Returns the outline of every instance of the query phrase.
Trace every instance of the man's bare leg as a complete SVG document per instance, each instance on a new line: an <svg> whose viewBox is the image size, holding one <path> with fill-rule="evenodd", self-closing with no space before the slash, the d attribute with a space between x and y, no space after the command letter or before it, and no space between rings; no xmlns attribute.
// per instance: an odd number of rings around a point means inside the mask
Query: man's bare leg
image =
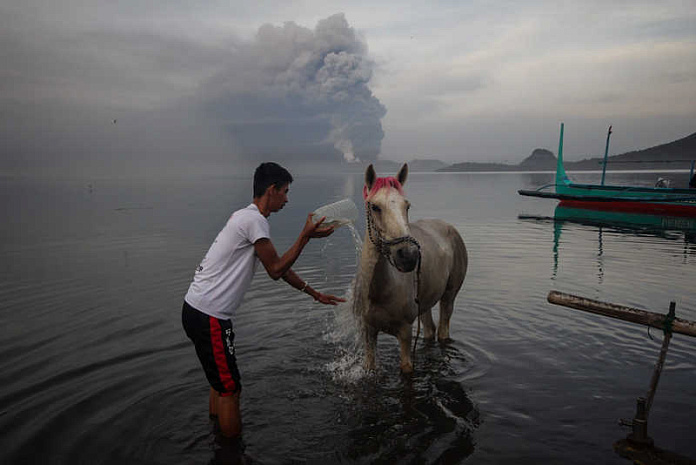
<svg viewBox="0 0 696 465"><path fill-rule="evenodd" d="M211 387L210 389L209 402L209 414L211 418L216 418L218 415L217 411L217 407L219 395L219 393Z"/></svg>
<svg viewBox="0 0 696 465"><path fill-rule="evenodd" d="M240 409L240 392L238 392L229 396L217 396L217 411L218 419L222 435L229 438L235 438L240 436L242 428Z"/></svg>

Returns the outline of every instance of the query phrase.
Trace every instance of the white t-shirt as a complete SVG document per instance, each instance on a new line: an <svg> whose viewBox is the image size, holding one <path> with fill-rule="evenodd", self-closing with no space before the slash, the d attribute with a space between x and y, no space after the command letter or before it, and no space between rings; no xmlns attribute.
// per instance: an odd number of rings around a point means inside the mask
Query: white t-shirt
<svg viewBox="0 0 696 465"><path fill-rule="evenodd" d="M194 278L185 297L186 302L203 313L222 319L231 319L234 315L251 283L259 260L255 254L254 243L263 238L270 238L270 228L267 218L262 215L256 205L252 203L245 208L234 212L211 246L195 273Z"/></svg>

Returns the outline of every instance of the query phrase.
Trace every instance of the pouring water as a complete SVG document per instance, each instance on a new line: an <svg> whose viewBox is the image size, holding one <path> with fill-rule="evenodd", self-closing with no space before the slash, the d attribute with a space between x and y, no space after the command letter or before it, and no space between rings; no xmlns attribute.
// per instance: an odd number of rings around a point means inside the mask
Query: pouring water
<svg viewBox="0 0 696 465"><path fill-rule="evenodd" d="M325 341L333 345L335 352L335 360L329 363L324 367L335 381L353 383L364 377L366 373L362 364L362 351L358 340L359 334L353 315L353 296L352 283L347 296L347 302L339 305L334 312L334 326L324 334ZM358 218L358 210L354 202L350 199L345 199L317 208L313 213L313 220L318 221L321 217L326 217L323 225L338 227L345 226L350 230L356 255L356 260L359 260L362 244L362 239L355 224ZM323 255L334 241L328 240L320 250Z"/></svg>

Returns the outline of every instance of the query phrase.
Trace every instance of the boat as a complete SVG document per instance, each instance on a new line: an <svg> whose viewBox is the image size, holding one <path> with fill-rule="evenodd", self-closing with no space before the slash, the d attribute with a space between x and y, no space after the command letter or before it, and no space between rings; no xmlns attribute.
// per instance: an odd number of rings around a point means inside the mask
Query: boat
<svg viewBox="0 0 696 465"><path fill-rule="evenodd" d="M519 195L555 199L561 200L560 204L567 207L626 212L648 212L661 215L688 217L696 216L696 189L690 188L653 187L604 185L611 125L608 131L601 184L581 184L572 182L566 174L563 162L563 143L564 123L561 124L555 183L542 186L535 190L518 190ZM690 180L693 176L694 163L692 163Z"/></svg>

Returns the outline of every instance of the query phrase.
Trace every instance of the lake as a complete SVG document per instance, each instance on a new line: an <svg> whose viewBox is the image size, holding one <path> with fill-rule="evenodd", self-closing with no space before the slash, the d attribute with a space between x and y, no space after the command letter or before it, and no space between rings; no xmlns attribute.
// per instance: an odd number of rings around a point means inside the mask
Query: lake
<svg viewBox="0 0 696 465"><path fill-rule="evenodd" d="M556 217L556 201L517 196L516 190L552 182L554 173L411 173L404 190L412 204L411 219L438 217L455 225L467 244L470 266L451 321L451 342L444 345L418 342L412 377L400 376L397 339L380 335L377 371L369 374L362 371L348 305L325 307L259 270L235 321L237 356L243 380L244 457L248 463L526 463L629 464L612 451L612 443L629 433L616 422L634 415L636 398L646 393L662 341L661 331L549 304L545 298L551 289L666 314L672 300L681 319L696 320L696 236L679 224L664 227L603 224L590 218ZM11 464L147 464L234 463L218 443L207 413L208 385L180 322L181 303L195 269L228 216L251 201L251 170L236 174L188 178L61 179L4 177L0 186L4 224L0 239L0 462ZM649 432L658 446L696 459L696 340L676 334L672 341L649 420ZM274 243L281 253L294 242L308 212L321 205L347 197L361 205L362 173L305 174L295 170L289 205L269 218ZM358 256L356 240L345 226L326 240L312 240L293 268L319 291L350 297ZM608 173L607 182L653 185L659 174L685 186L689 173ZM568 173L579 182L597 182L600 173ZM365 219L360 217L356 229L364 236Z"/></svg>

